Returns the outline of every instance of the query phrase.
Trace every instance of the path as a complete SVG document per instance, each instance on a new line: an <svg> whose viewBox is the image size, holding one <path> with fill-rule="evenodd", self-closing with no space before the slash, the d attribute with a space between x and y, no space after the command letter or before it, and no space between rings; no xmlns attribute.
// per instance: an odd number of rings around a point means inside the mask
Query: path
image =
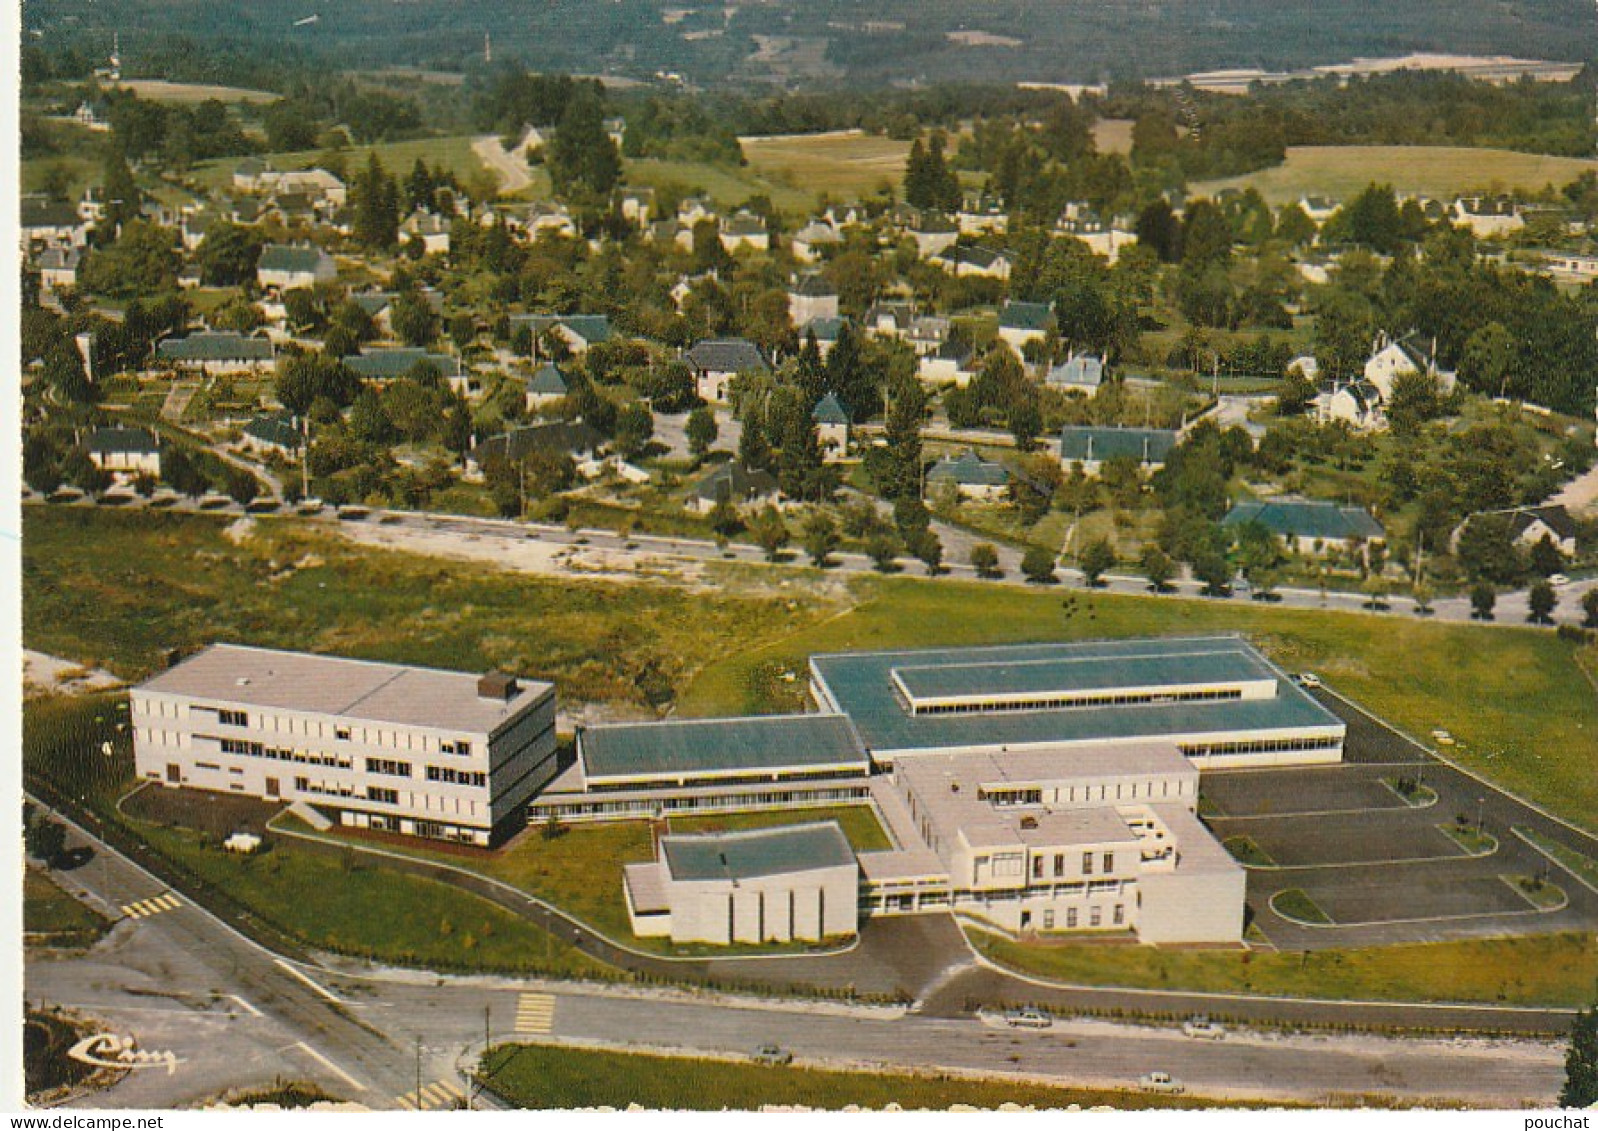
<svg viewBox="0 0 1598 1131"><path fill-rule="evenodd" d="M499 191L503 193L513 193L528 187L532 182L529 168L523 158L513 156L505 150L499 138L491 135L484 135L474 140L472 146L474 154L493 172L500 178Z"/></svg>

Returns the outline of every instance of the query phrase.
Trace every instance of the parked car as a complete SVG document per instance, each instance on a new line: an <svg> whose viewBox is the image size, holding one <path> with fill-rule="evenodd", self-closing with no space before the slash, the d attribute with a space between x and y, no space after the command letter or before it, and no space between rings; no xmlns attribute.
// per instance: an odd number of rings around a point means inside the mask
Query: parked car
<svg viewBox="0 0 1598 1131"><path fill-rule="evenodd" d="M1052 1017L1036 1009L1009 1010L1005 1015L1005 1021L1011 1027L1047 1029L1052 1025Z"/></svg>
<svg viewBox="0 0 1598 1131"><path fill-rule="evenodd" d="M1224 1027L1205 1016L1196 1016L1184 1023L1182 1027L1183 1033L1190 1038L1218 1040L1224 1039L1225 1035Z"/></svg>
<svg viewBox="0 0 1598 1131"><path fill-rule="evenodd" d="M753 1054L752 1059L757 1063L770 1066L781 1066L790 1064L793 1060L793 1053L775 1044L768 1043L758 1047Z"/></svg>
<svg viewBox="0 0 1598 1131"><path fill-rule="evenodd" d="M1312 689L1321 687L1321 682L1318 676L1310 672L1303 672L1298 675L1297 680L1301 686Z"/></svg>
<svg viewBox="0 0 1598 1131"><path fill-rule="evenodd" d="M1456 740L1449 731L1442 729L1436 729L1431 732L1431 736L1436 743L1440 746L1452 746L1456 745Z"/></svg>
<svg viewBox="0 0 1598 1131"><path fill-rule="evenodd" d="M1154 1071L1141 1076L1138 1081L1138 1085L1141 1090L1169 1094L1182 1094L1185 1090L1185 1085L1170 1076L1170 1074L1162 1071Z"/></svg>
<svg viewBox="0 0 1598 1131"><path fill-rule="evenodd" d="M1555 573L1547 579L1551 586L1557 588L1568 585L1570 580L1567 575L1560 573Z"/></svg>

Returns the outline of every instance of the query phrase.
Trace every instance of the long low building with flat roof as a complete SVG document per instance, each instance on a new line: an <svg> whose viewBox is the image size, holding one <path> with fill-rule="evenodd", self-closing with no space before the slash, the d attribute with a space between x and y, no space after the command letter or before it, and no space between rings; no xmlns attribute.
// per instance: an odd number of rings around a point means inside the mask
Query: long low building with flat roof
<svg viewBox="0 0 1598 1131"><path fill-rule="evenodd" d="M309 804L335 813L344 825L488 845L499 836L525 824L526 804L557 772L554 685L495 674L482 675L217 643L170 668L131 691L136 773L154 783Z"/></svg>
<svg viewBox="0 0 1598 1131"><path fill-rule="evenodd" d="M903 758L934 752L1020 751L1169 740L1200 766L1222 767L1340 761L1346 725L1238 636L1031 644L970 648L816 655L810 661L812 696L823 711L847 714L876 767L886 767Z"/></svg>
<svg viewBox="0 0 1598 1131"><path fill-rule="evenodd" d="M583 787L594 791L667 785L679 787L714 784L722 785L864 775L871 766L848 718L837 714L798 715L670 721L588 727L578 732L577 747Z"/></svg>

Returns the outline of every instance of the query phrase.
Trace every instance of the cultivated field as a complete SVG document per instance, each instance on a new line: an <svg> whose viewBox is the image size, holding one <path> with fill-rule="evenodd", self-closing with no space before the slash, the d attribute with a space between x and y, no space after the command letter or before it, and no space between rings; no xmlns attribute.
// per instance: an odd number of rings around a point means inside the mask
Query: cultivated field
<svg viewBox="0 0 1598 1131"><path fill-rule="evenodd" d="M1504 150L1452 147L1380 146L1289 147L1284 165L1239 177L1199 183L1189 186L1195 195L1212 194L1228 187L1255 187L1272 204L1294 201L1307 194L1349 199L1370 183L1389 184L1399 193L1415 193L1443 197L1480 190L1540 189L1549 183L1560 187L1589 170L1598 171L1598 161L1530 154Z"/></svg>
<svg viewBox="0 0 1598 1131"><path fill-rule="evenodd" d="M1097 150L1102 153L1112 153L1129 154L1132 146L1132 130L1135 123L1132 119L1102 119L1094 123L1093 136Z"/></svg>
<svg viewBox="0 0 1598 1131"><path fill-rule="evenodd" d="M119 86L135 93L139 98L151 101L173 103L197 103L213 100L229 103L267 104L278 100L283 96L275 93L220 85L181 83L159 80L124 80Z"/></svg>
<svg viewBox="0 0 1598 1131"><path fill-rule="evenodd" d="M821 134L739 139L750 166L768 179L792 185L811 193L824 191L841 198L872 195L884 184L897 186L902 178L910 142L863 134L855 130Z"/></svg>

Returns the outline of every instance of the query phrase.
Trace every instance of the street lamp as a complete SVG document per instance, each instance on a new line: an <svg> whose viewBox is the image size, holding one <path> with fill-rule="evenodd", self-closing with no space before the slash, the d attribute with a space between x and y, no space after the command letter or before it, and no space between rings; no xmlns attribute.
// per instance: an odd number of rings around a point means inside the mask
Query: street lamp
<svg viewBox="0 0 1598 1131"><path fill-rule="evenodd" d="M1484 822L1484 817L1485 797L1478 797L1478 812L1477 831L1478 837L1482 835Z"/></svg>

